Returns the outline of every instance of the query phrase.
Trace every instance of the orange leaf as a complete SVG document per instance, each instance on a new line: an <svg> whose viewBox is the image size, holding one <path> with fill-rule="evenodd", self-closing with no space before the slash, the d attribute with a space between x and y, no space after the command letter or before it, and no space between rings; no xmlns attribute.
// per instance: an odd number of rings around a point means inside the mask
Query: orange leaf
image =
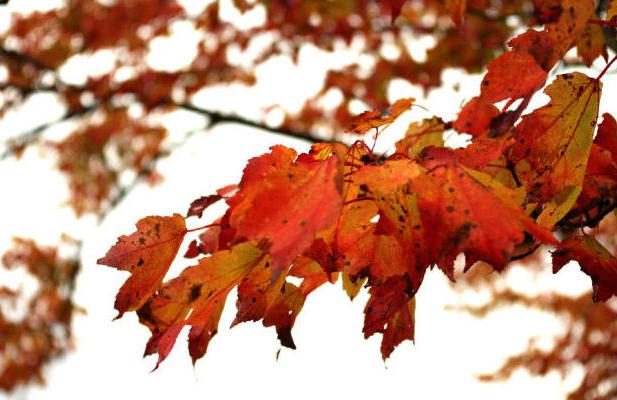
<svg viewBox="0 0 617 400"><path fill-rule="evenodd" d="M580 35L577 41L577 55L582 58L584 63L588 66L591 66L593 62L599 57L602 56L606 59L608 56L606 49L606 44L602 27L595 24L588 24Z"/></svg>
<svg viewBox="0 0 617 400"><path fill-rule="evenodd" d="M412 98L398 99L391 107L390 113L388 115L384 116L375 111L366 111L361 114L354 117L351 123L351 127L349 131L352 133L363 134L371 129L378 128L384 125L390 124L411 107L415 99Z"/></svg>
<svg viewBox="0 0 617 400"><path fill-rule="evenodd" d="M126 312L135 310L142 306L153 294L161 283L177 253L187 231L184 218L180 214L175 214L171 217L150 216L142 219L136 223L137 231L127 236L119 237L117 243L107 252L106 256L98 260L98 264L106 265L122 270L128 271L132 274L120 289L116 298L115 307L119 312L118 319Z"/></svg>
<svg viewBox="0 0 617 400"><path fill-rule="evenodd" d="M216 332L220 315L229 291L261 262L267 262L263 251L251 243L241 243L228 250L218 252L209 257L200 259L199 264L185 269L179 276L164 284L152 298L138 311L140 322L149 327L153 333L146 349L147 356L156 352L160 355L157 366L165 359L171 350L182 327L190 324L189 341L189 350L194 362L205 354L209 341Z"/></svg>

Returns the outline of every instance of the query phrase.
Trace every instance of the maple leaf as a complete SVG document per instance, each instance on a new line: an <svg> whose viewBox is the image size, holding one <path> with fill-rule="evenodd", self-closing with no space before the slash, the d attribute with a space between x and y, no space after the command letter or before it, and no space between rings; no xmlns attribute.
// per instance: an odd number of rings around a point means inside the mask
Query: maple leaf
<svg viewBox="0 0 617 400"><path fill-rule="evenodd" d="M289 271L284 271L279 274L275 274L267 261L261 263L246 275L238 286L237 311L236 317L232 323L232 327L241 322L263 320L263 326L274 326L277 332L277 336L283 346L294 349L296 348L291 332L294 323L304 304L307 295L320 285L328 281L328 276L317 263L305 257L296 261ZM287 276L303 279L300 287L286 281Z"/></svg>
<svg viewBox="0 0 617 400"><path fill-rule="evenodd" d="M488 64L488 71L481 84L481 96L484 101L490 103L496 103L503 100L509 99L508 105L518 99L528 97L543 86L549 71L554 65L571 47L588 25L588 21L593 15L595 11L595 2L591 0L563 0L561 8L568 12L562 12L557 21L547 25L544 31L538 31L531 29L507 42L512 49L504 53ZM586 47L583 53L591 58L591 53ZM596 50L596 45L587 47ZM519 72L525 70L525 75ZM587 45L587 39L583 45Z"/></svg>
<svg viewBox="0 0 617 400"><path fill-rule="evenodd" d="M197 240L194 240L190 242L189 247L185 253L184 256L186 258L195 258L199 255L201 251L199 246Z"/></svg>
<svg viewBox="0 0 617 400"><path fill-rule="evenodd" d="M505 136L496 138L492 138L485 135L474 138L469 145L463 148L455 149L453 151L460 163L470 168L480 170L484 170L488 164L493 162L498 163L498 160L503 158L504 150L510 142L510 139Z"/></svg>
<svg viewBox="0 0 617 400"><path fill-rule="evenodd" d="M116 244L110 248L105 257L98 259L97 263L130 272L130 276L120 289L116 298L115 307L119 314L118 319L127 311L132 311L141 307L154 293L161 283L177 253L187 231L184 218L177 213L170 217L163 217L155 216L145 217L136 223L137 231L127 236L120 236Z"/></svg>
<svg viewBox="0 0 617 400"><path fill-rule="evenodd" d="M291 329L296 319L304 304L305 297L299 289L293 283L285 282L280 291L280 294L269 308L267 313L264 317L263 322L264 326L274 326L277 331L277 336L283 346L293 349L297 348L291 335Z"/></svg>
<svg viewBox="0 0 617 400"><path fill-rule="evenodd" d="M445 131L445 123L439 118L434 117L430 119L426 119L420 122L414 122L410 124L405 134L405 137L396 143L396 149L397 153L404 154L413 159L425 148L432 146L442 147L444 144L443 135Z"/></svg>
<svg viewBox="0 0 617 400"><path fill-rule="evenodd" d="M359 293L364 284L366 283L367 279L366 277L359 277L357 276L353 277L346 271L341 271L341 277L342 285L343 289L352 301Z"/></svg>
<svg viewBox="0 0 617 400"><path fill-rule="evenodd" d="M187 218L191 216L195 216L201 218L205 210L211 205L215 203L220 200L222 196L218 194L214 195L210 195L201 197L192 202L187 212Z"/></svg>
<svg viewBox="0 0 617 400"><path fill-rule="evenodd" d="M198 246L201 253L206 254L211 254L219 250L220 246L220 240L222 233L222 229L220 225L216 225L207 229L199 235L199 242ZM222 224L220 219L215 222L215 224Z"/></svg>
<svg viewBox="0 0 617 400"><path fill-rule="evenodd" d="M359 184L363 184L384 203L379 208L386 217L391 212L392 217L388 218L393 224L392 234L398 235L408 231L407 238L401 239L402 243L409 243L407 254L415 245L420 244L421 251L414 261L424 268L436 263L448 276L453 277L453 261L461 251L465 254L468 268L480 259L493 265L495 269L501 270L512 255L515 245L523 242L526 231L545 243L556 243L550 232L539 227L525 214L521 206L522 198L521 194L504 186L489 176L459 165L455 156L449 149L429 148L424 151L420 165L407 160L391 160L380 166L365 166L354 175L354 180ZM393 194L405 184L410 184L410 189L418 199L394 197L389 198L384 194ZM417 286L421 281L423 274L409 272ZM418 213L421 224L412 216ZM415 259L409 254L407 260ZM418 211L414 211L416 202Z"/></svg>
<svg viewBox="0 0 617 400"><path fill-rule="evenodd" d="M552 254L553 264L553 270L556 274L565 265L571 261L577 261L584 272L589 275L592 281L594 292L593 297L595 301L605 301L614 295L617 295L617 259L593 237L589 236L576 236L564 240Z"/></svg>
<svg viewBox="0 0 617 400"><path fill-rule="evenodd" d="M586 171L585 181L581 195L577 202L577 206L590 216L595 205L601 206L602 203L607 202L609 203L614 202L617 194L617 164L611 153L599 146L595 144L592 147Z"/></svg>
<svg viewBox="0 0 617 400"><path fill-rule="evenodd" d="M337 221L333 247L335 252L339 255L338 263L342 264L339 269L343 270L344 276L349 277L348 286L348 293L355 296L356 292L352 281L358 282L357 274L369 267L374 250L375 242L374 233L376 224L371 221L379 212L374 202L364 201L349 203L350 200L367 195L366 188L354 183L352 177L364 164L363 159L370 159L370 150L363 142L356 142L348 151L345 160L344 174L346 178L344 192L345 205L342 209Z"/></svg>
<svg viewBox="0 0 617 400"><path fill-rule="evenodd" d="M553 224L563 217L567 217L563 223L570 226L596 226L604 216L612 210L613 204L617 204L617 163L615 157L617 153L617 124L610 114L605 114L602 123L598 126L598 131L591 148L582 188L578 187L570 189L577 191L570 196L567 204L561 206L562 211L550 220ZM545 213L550 211L555 202L559 205L559 201L552 201L544 205L544 209L538 220L539 224Z"/></svg>
<svg viewBox="0 0 617 400"><path fill-rule="evenodd" d="M416 299L414 296L405 304L391 317L385 330L383 333L382 343L380 347L381 353L384 360L388 358L397 346L406 340L415 341L415 319Z"/></svg>
<svg viewBox="0 0 617 400"><path fill-rule="evenodd" d="M524 117L513 133L515 140L510 156L512 161L516 163L516 171L525 181L530 194L541 201L548 201L556 194L570 187L578 187L582 185L597 118L602 83L577 72L557 76L554 82L545 89L545 93L551 98L551 102L545 106Z"/></svg>
<svg viewBox="0 0 617 400"><path fill-rule="evenodd" d="M609 57L606 49L606 44L603 31L601 26L594 24L587 24L587 25L577 40L577 55L582 58L584 63L588 66L591 66L594 60L601 56L606 60ZM594 16L596 20L598 16Z"/></svg>
<svg viewBox="0 0 617 400"><path fill-rule="evenodd" d="M191 326L189 333L189 351L194 362L205 354L210 339L215 335L222 309L229 291L261 262L268 263L263 251L254 244L246 242L216 253L209 257L200 259L198 264L187 268L177 277L164 284L157 292L138 312L140 322L149 327L153 334L146 347L146 355L158 353L157 367L166 358L173 347L177 337L183 327L187 325Z"/></svg>
<svg viewBox="0 0 617 400"><path fill-rule="evenodd" d="M376 129L384 125L390 124L404 112L409 110L415 100L412 98L398 99L391 107L389 115L383 116L379 113L374 111L367 111L353 118L351 122L351 126L348 132L359 134L363 134L372 129Z"/></svg>
<svg viewBox="0 0 617 400"><path fill-rule="evenodd" d="M228 200L230 225L237 238L258 239L267 239L271 245L269 251L274 269L283 268L310 246L317 232L333 225L340 211L342 203L339 163L334 155L325 160L317 160L307 157L302 157L294 161L296 154L293 150L280 146L275 146L270 153L251 160L245 169L237 194Z"/></svg>
<svg viewBox="0 0 617 400"><path fill-rule="evenodd" d="M602 147L610 152L613 159L617 161L617 122L611 114L605 113L603 116L603 121L598 127L598 132L594 140L596 144Z"/></svg>
<svg viewBox="0 0 617 400"><path fill-rule="evenodd" d="M488 71L483 80L481 86L481 96L484 101L488 103L496 103L503 100L509 99L514 100L525 97L535 92L543 86L547 76L547 71L541 67L533 56L525 52L512 50L503 54L488 64ZM520 71L525 71L525 74L520 74Z"/></svg>
<svg viewBox="0 0 617 400"><path fill-rule="evenodd" d="M365 339L378 332L383 334L381 350L383 360L388 358L396 346L406 340L414 341L415 301L415 297L409 298L405 279L402 275L390 278L384 282L372 286L370 292L371 296L365 307L365 318L363 330Z"/></svg>
<svg viewBox="0 0 617 400"><path fill-rule="evenodd" d="M339 242L343 243L352 238L357 242L356 246L351 240L349 248L338 247L345 257L346 270L354 276L360 271L368 269L369 275L383 281L391 276L409 273L414 289L417 290L424 276L424 264L417 259L416 246L420 245L418 228L419 220L415 204L416 200L415 194L410 192L408 182L420 172L419 166L406 159L389 161L380 166L366 165L353 174L353 185L358 188L354 193L360 201L349 206L347 214L339 227ZM376 224L372 223L374 217L379 216L379 220ZM363 270L358 270L358 266L362 266Z"/></svg>
<svg viewBox="0 0 617 400"><path fill-rule="evenodd" d="M512 255L515 245L522 243L524 239L524 232L528 232L543 242L551 244L557 243L550 232L537 226L524 212L520 204L521 196L518 192L508 188L485 174L458 165L450 152L445 149L435 149L424 156L423 165L430 169L413 182L414 187L419 195L418 202L423 225L440 234L430 234L425 237L425 247L428 252L444 271L451 271L454 259L461 250L466 256L466 269L479 260L488 262L497 270L501 270Z"/></svg>
<svg viewBox="0 0 617 400"><path fill-rule="evenodd" d="M595 14L595 0L562 0L561 8L565 11L561 13L558 20L554 23L548 24L545 30L550 37L554 47L554 63L566 53L578 39L581 34L589 26L588 22Z"/></svg>
<svg viewBox="0 0 617 400"><path fill-rule="evenodd" d="M236 316L232 324L232 327L242 322L261 320L265 315L267 310L274 302L278 297L286 279L287 273L282 273L277 276L273 275L269 259L265 262L261 263L247 274L244 280L238 285L237 312Z"/></svg>
<svg viewBox="0 0 617 400"><path fill-rule="evenodd" d="M474 136L478 136L487 132L493 119L499 115L499 110L492 104L486 102L482 97L475 97L466 104L460 112L453 126L457 131L470 134ZM487 79L489 79L487 74Z"/></svg>

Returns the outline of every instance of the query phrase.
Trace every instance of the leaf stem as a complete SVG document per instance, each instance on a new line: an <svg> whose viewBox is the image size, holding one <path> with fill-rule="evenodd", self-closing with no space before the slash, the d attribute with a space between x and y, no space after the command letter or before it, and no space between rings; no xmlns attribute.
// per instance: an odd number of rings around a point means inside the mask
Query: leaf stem
<svg viewBox="0 0 617 400"><path fill-rule="evenodd" d="M617 61L617 53L607 64L605 67L598 76L598 77L595 78L596 81L600 81L603 76L605 75L612 65L614 63Z"/></svg>
<svg viewBox="0 0 617 400"><path fill-rule="evenodd" d="M217 226L221 226L221 223L213 223L204 226L196 227L198 228L187 229L186 232L193 232Z"/></svg>
<svg viewBox="0 0 617 400"><path fill-rule="evenodd" d="M593 19L588 21L588 22L592 24L606 26L610 27L617 28L617 21L609 21Z"/></svg>

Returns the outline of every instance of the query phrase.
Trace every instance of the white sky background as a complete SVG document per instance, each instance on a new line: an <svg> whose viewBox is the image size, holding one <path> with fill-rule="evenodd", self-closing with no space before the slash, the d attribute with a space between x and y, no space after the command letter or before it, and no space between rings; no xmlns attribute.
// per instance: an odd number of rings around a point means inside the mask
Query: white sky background
<svg viewBox="0 0 617 400"><path fill-rule="evenodd" d="M514 306L479 320L464 313L443 310L460 300L440 271L429 271L417 297L416 344L403 343L385 363L381 361L379 334L365 341L362 334L363 309L368 297L364 291L353 303L349 301L339 284L322 286L309 297L293 331L298 350L282 349L277 362L275 355L280 348L273 328L263 328L260 323L245 323L229 330L235 311L235 291L230 296L216 336L211 343L207 355L193 369L186 347L186 331L178 340L172 353L156 372L150 373L157 359L141 359L149 333L132 312L115 323L114 296L128 275L95 264L120 235L132 232L136 221L144 216L183 213L192 200L238 180L248 159L268 151L270 145L283 144L305 152L309 146L303 142L229 123L197 134L158 166L166 181L152 189L142 184L98 228L90 217L71 224L69 232L77 236L87 235L82 256L83 268L78 278L75 302L87 310L87 316L77 315L74 321L75 350L47 369L47 386L21 389L8 398L20 399L231 398L283 398L426 399L472 398L477 399L563 398L564 390L575 387L581 371L574 371L564 383L556 372L544 378L533 378L521 370L509 382L490 384L478 382L473 375L494 371L508 355L522 351L531 337L540 337L540 343L548 345L552 336L561 333L562 323L547 314ZM54 244L74 216L64 204L67 194L64 178L53 170L54 158L32 147L19 162L11 159L0 163L2 189L0 250L8 247L12 236L32 237L44 243ZM319 88L322 76L316 67L333 58L307 48L302 69L282 60L273 61L258 71L258 86L250 89L232 88L211 90L195 98L199 104L224 110L239 110L250 117L259 115L259 106L281 103L292 109L300 104L297 94L308 96ZM450 119L479 88L480 76L465 76L457 71L446 71L444 88L432 91L428 98L423 98L421 89L402 84L391 89L391 98L414 97L432 113ZM589 288L591 281L572 264L559 274L535 276L519 267L511 270L509 283L514 289L530 291L553 290L577 294ZM178 24L173 38L155 41L148 61L157 68L172 69L189 62L194 53L195 35L190 26ZM0 132L16 132L62 114L62 110L50 96L38 96L27 103L21 113L0 120ZM85 72L103 73L110 54L101 53L96 60L78 59L71 61L62 72L65 79L79 81ZM200 119L183 112L163 119L176 135L201 124ZM612 74L606 75L601 111L615 111L617 79ZM403 133L392 126L377 145L386 148ZM26 288L29 282L0 272L0 281ZM8 9L26 10L37 2L12 0ZM415 108L404 116L405 121L427 117L428 112ZM171 268L175 273L193 261L180 261ZM67 131L67 125L51 130L49 138ZM0 23L7 24L7 8L0 10ZM220 206L208 212L209 219L221 212ZM543 95L534 97L535 106L546 101ZM470 301L484 301L481 294L467 297ZM199 10L194 1L184 0L193 10ZM460 91L453 91L453 84L460 84ZM602 62L589 75L595 75Z"/></svg>

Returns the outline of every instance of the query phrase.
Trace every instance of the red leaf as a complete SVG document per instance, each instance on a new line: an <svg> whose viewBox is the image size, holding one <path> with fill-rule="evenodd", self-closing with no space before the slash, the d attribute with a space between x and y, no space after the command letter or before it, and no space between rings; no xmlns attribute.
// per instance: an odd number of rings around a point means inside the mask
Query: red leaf
<svg viewBox="0 0 617 400"><path fill-rule="evenodd" d="M399 276L390 278L383 283L380 283L372 287L370 291L371 296L365 307L365 318L363 330L365 338L367 338L378 332L383 334L381 349L382 357L384 360L388 358L396 346L405 340L414 340L415 298L410 299L404 277Z"/></svg>
<svg viewBox="0 0 617 400"><path fill-rule="evenodd" d="M197 257L200 253L200 249L197 243L197 240L193 240L189 245L189 247L185 253L184 256L186 258L193 258Z"/></svg>
<svg viewBox="0 0 617 400"><path fill-rule="evenodd" d="M221 199L221 195L210 195L199 198L192 202L187 212L187 218L192 216L196 216L200 218L202 217L204 211L211 205L215 203Z"/></svg>
<svg viewBox="0 0 617 400"><path fill-rule="evenodd" d="M98 260L96 263L131 272L131 276L120 289L116 298L115 307L119 312L118 319L126 312L135 310L142 306L153 294L161 283L177 253L187 231L184 218L180 214L175 214L171 217L150 216L142 219L136 223L137 231L127 236L119 237L117 243L107 252L106 256Z"/></svg>
<svg viewBox="0 0 617 400"><path fill-rule="evenodd" d="M599 126L597 135L594 141L596 144L602 147L610 152L614 160L617 161L617 122L611 114L605 113L603 116L603 121Z"/></svg>
<svg viewBox="0 0 617 400"><path fill-rule="evenodd" d="M465 105L459 114L457 119L453 124L453 126L457 131L470 134L474 136L478 136L488 132L492 119L499 115L499 110L492 104L485 102L481 97L475 97Z"/></svg>
<svg viewBox="0 0 617 400"><path fill-rule="evenodd" d="M332 156L325 160L316 160L305 157L294 161L296 155L293 150L280 146L275 146L270 153L251 160L246 168L237 194L228 201L230 208L230 227L236 230L235 236L239 238L268 240L271 245L269 251L274 269L280 269L287 266L311 245L316 233L333 225L340 211L342 201L339 165L337 158Z"/></svg>
<svg viewBox="0 0 617 400"><path fill-rule="evenodd" d="M594 301L605 301L614 295L617 295L617 259L606 250L597 240L590 236L579 236L564 240L552 254L553 264L553 271L556 273L565 265L572 260L577 261L584 272L591 277L594 291Z"/></svg>
<svg viewBox="0 0 617 400"><path fill-rule="evenodd" d="M504 53L491 62L488 66L488 71L482 82L481 89L481 95L483 100L488 103L496 103L508 99L515 100L529 95L540 89L544 84L547 77L547 73L529 53L512 50ZM525 70L525 74L520 72Z"/></svg>

